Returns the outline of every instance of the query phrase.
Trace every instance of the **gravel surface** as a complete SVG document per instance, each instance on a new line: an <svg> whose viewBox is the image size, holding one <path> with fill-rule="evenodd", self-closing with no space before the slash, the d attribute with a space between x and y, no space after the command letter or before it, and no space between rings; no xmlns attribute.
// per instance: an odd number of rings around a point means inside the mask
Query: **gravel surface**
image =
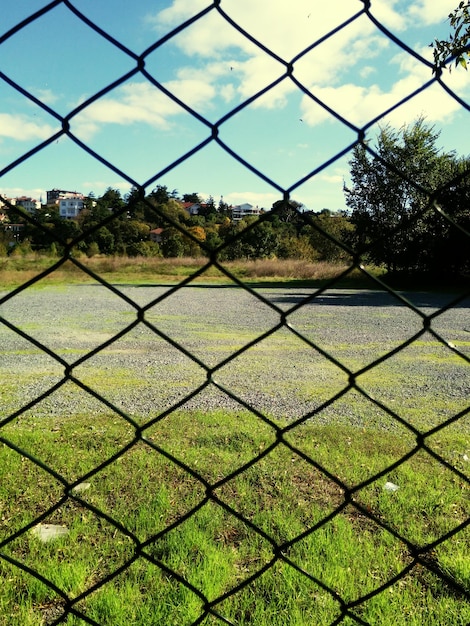
<svg viewBox="0 0 470 626"><path fill-rule="evenodd" d="M412 310L391 294L368 291L331 290L311 300L314 290L295 288L257 289L260 298L240 288L200 286L188 287L175 291L170 286L118 286L120 296L97 284L29 289L9 299L6 292L1 295L0 316L37 342L38 346L16 333L4 323L0 325L1 366L1 413L4 418L32 402L25 414L69 416L82 412L110 413L107 405L63 376L66 371L120 410L137 419L150 419L180 403L186 408L207 410L219 408L242 411L244 402L275 420L297 419L317 409L348 386L351 374L356 374L357 386L411 423L433 427L468 407L469 365L458 353L470 356L470 297L444 313L436 314L451 301L452 296L421 293L402 294L417 310ZM352 390L313 416L320 424L334 420L364 426L373 424L386 428L402 428L394 419L359 392ZM368 370L368 366L419 333L416 342ZM423 329L423 316L435 314L431 327L437 336ZM40 396L61 382L60 389L38 401ZM468 416L459 420L459 427L468 428ZM457 352L441 343L439 338L452 344ZM194 397L187 397L202 385L203 389ZM262 337L261 341L249 348L250 343ZM145 322L137 322L139 311ZM39 344L51 352L45 354Z"/></svg>

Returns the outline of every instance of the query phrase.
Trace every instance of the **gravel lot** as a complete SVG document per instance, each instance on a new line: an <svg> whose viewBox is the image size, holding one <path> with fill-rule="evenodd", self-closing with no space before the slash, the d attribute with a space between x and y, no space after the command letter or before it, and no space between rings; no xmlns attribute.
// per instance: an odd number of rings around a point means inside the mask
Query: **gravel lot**
<svg viewBox="0 0 470 626"><path fill-rule="evenodd" d="M187 408L243 410L244 402L276 420L297 419L314 410L347 387L350 372L357 373L424 329L422 315L431 315L447 304L452 296L423 293L403 294L420 312L413 311L391 295L370 291L331 290L311 300L312 289L257 289L260 298L239 288L198 286L174 290L168 286L118 286L120 296L97 284L29 289L9 299L7 293L0 294L5 299L0 308L0 316L58 356L47 354L3 323L0 327L2 394L1 411L3 418L32 402L26 414L69 416L85 411L109 413L108 406L69 380L51 395L35 403L36 398L64 379L65 368L70 367L72 376L135 419L148 419L181 403ZM468 407L469 364L427 331L412 345L355 378L359 387L412 423L433 427ZM322 423L333 420L365 426L372 423L385 428L397 428L397 422L357 391L351 391L312 418ZM433 319L431 328L468 358L470 354L470 297ZM237 397L237 401L208 380L208 372L214 381ZM146 323L137 322L138 311L143 309ZM459 427L468 428L469 417L459 420ZM247 345L262 336L263 340L246 350ZM198 387L205 386L195 397L187 398ZM104 342L111 342L90 356ZM166 340L179 343L180 349Z"/></svg>

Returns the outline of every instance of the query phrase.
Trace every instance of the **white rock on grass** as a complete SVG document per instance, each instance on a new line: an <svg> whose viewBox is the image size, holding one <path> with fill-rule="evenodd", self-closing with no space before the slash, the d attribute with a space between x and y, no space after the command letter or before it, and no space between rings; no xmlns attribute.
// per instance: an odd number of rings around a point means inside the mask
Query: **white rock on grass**
<svg viewBox="0 0 470 626"><path fill-rule="evenodd" d="M391 482L386 482L383 488L385 490L391 492L396 492L399 488L399 486Z"/></svg>
<svg viewBox="0 0 470 626"><path fill-rule="evenodd" d="M69 534L69 530L64 526L60 525L48 524L38 524L31 530L32 534L36 536L39 540L45 543L61 537L63 537Z"/></svg>
<svg viewBox="0 0 470 626"><path fill-rule="evenodd" d="M91 484L87 482L83 482L76 485L72 490L75 493L80 493L85 491L89 489L91 485Z"/></svg>

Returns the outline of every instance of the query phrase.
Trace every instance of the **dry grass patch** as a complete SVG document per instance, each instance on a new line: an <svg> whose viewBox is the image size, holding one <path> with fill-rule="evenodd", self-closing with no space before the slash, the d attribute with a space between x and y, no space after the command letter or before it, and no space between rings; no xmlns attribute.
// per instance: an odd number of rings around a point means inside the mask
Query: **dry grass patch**
<svg viewBox="0 0 470 626"><path fill-rule="evenodd" d="M179 281L192 276L208 264L209 260L205 257L195 258L110 257L100 256L88 257L82 255L77 257L77 261L87 269L103 278L108 282L136 284L143 283L165 283ZM324 262L309 262L300 260L262 259L257 260L237 260L219 264L236 278L250 282L258 281L267 282L309 281L320 282L331 280L345 272L350 266ZM0 288L16 287L34 279L42 272L48 270L61 260L60 259L36 254L30 254L19 257L7 257L0 260ZM51 284L92 282L93 278L70 260L65 260L59 267L41 279L41 284ZM228 283L230 279L215 266L209 265L195 281ZM348 286L363 287L367 281L367 286L371 286L360 270L353 269L347 276ZM380 273L377 269L371 268L374 274Z"/></svg>

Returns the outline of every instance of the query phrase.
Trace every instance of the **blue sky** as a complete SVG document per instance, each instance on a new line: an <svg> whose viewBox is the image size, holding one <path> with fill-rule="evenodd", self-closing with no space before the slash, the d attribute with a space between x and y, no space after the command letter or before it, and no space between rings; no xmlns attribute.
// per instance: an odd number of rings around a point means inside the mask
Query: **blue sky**
<svg viewBox="0 0 470 626"><path fill-rule="evenodd" d="M136 62L86 26L61 2L53 9L0 44L0 71L61 115L67 115L96 92L136 68ZM214 9L145 58L145 70L212 124L285 73L285 67L239 33ZM360 128L432 78L431 70L383 35L365 14L294 62L294 76L307 90ZM73 134L141 185L210 136L210 129L167 97L138 72L98 101L88 106L70 121ZM282 188L289 188L355 141L356 133L321 108L288 78L220 126L219 136L229 147ZM327 3L311 0L220 0L221 9L280 58L289 63L309 45L364 9L361 0L331 0ZM125 194L132 186L122 176L96 161L65 136L60 138L24 163L0 177L0 194L10 197L26 195L45 199L46 189L58 188L100 195L110 186ZM185 21L211 5L210 0L74 0L74 7L137 55ZM269 209L282 193L238 163L214 142L149 184L148 192L159 183L182 193L195 192L234 204L246 202ZM447 16L458 0L371 0L371 14L413 50L432 61L431 41L449 35ZM0 78L0 171L61 129L58 121ZM373 140L381 123L399 127L422 116L441 133L440 146L468 156L469 114L438 83L433 85L369 129L366 135ZM327 167L293 191L291 196L313 210L345 208L342 186L348 179L348 154ZM22 0L3 7L0 22L0 38L30 14L51 4L43 0ZM462 69L444 75L445 82L465 103L470 101L470 75Z"/></svg>

